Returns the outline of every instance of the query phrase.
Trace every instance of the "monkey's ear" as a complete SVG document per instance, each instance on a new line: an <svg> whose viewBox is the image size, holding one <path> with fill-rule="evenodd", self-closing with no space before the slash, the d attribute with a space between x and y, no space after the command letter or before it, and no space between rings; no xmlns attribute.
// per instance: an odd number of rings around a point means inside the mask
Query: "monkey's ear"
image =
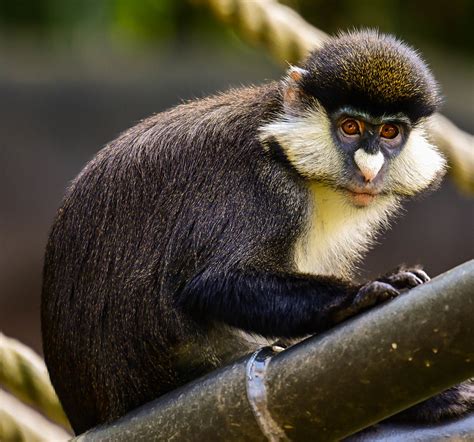
<svg viewBox="0 0 474 442"><path fill-rule="evenodd" d="M305 76L309 74L308 71L302 68L294 66L290 66L290 67L284 81L284 89L283 94L284 106L287 112L292 113L297 112L302 109L302 96L304 95L301 88L301 82Z"/></svg>
<svg viewBox="0 0 474 442"><path fill-rule="evenodd" d="M302 68L295 66L290 65L290 67L288 71L288 81L292 83L298 83L302 80L304 76L308 75L309 73L308 71Z"/></svg>

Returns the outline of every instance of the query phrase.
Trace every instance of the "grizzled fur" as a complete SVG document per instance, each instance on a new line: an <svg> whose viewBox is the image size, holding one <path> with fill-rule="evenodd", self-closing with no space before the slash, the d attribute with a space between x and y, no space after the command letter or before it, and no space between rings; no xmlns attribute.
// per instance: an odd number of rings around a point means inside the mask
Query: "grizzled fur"
<svg viewBox="0 0 474 442"><path fill-rule="evenodd" d="M350 303L357 290L351 283L333 278L304 276L295 273L291 251L306 214L306 190L298 176L263 150L257 135L258 125L272 118L281 108L281 95L278 83L267 86L230 92L224 95L180 106L151 118L127 132L100 152L86 167L73 183L56 218L46 251L42 308L44 351L52 381L75 431L80 433L97 424L117 418L132 409L202 374L255 349L258 345L236 336L231 326L264 336L299 337L326 329L335 322L331 315Z"/></svg>
<svg viewBox="0 0 474 442"><path fill-rule="evenodd" d="M299 179L264 152L257 139L258 125L272 117L281 107L278 85L237 91L218 97L184 105L149 119L127 132L100 152L85 168L69 189L52 230L46 253L42 305L42 317L45 356L53 383L76 432L81 432L99 423L119 417L129 410L164 393L225 362L224 357L209 339L216 320L261 334L299 336L326 327L317 317L346 300L344 284L324 290L319 301L310 300L308 279L290 274L292 268L290 251L305 214L305 191ZM294 284L307 293L290 302L276 299L280 296L288 298ZM228 352L246 353L247 347L234 351L229 344Z"/></svg>
<svg viewBox="0 0 474 442"><path fill-rule="evenodd" d="M311 274L302 272L295 259L296 243L301 243L313 214L311 187L275 142L261 146L261 128L285 116L285 82L236 90L215 97L185 104L147 119L108 145L86 166L68 190L52 229L46 251L42 300L42 328L45 358L54 386L76 433L115 419L134 408L255 349L273 337L296 338L326 330L339 321L399 293L390 284L410 285L417 277L406 272L362 286L325 272ZM416 97L414 105L419 116L427 113L425 97ZM409 155L400 166L403 172L417 158ZM308 89L324 96L324 88L311 87L308 79ZM333 190L317 189L316 194L332 195ZM337 215L339 200L328 208ZM394 177L393 183L403 183L403 177ZM337 222L345 222L348 217L343 214ZM308 63L317 65L315 54ZM421 190L432 178L415 189Z"/></svg>

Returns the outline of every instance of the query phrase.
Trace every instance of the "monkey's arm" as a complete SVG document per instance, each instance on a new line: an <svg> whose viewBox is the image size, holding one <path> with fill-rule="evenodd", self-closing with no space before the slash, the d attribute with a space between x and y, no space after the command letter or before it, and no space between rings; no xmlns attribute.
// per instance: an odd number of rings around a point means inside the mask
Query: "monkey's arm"
<svg viewBox="0 0 474 442"><path fill-rule="evenodd" d="M344 319L370 307L398 295L398 291L391 285L377 281L361 286L334 277L303 275L288 273L266 273L236 270L228 271L216 271L206 270L192 279L181 292L179 299L182 306L197 319L221 321L236 327L270 337L298 337L325 330Z"/></svg>

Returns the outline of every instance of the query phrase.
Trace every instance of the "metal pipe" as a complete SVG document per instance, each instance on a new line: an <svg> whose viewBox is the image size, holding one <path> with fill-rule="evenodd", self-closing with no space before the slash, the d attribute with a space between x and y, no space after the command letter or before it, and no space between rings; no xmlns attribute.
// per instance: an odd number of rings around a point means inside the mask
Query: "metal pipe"
<svg viewBox="0 0 474 442"><path fill-rule="evenodd" d="M265 369L265 394L267 410L273 421L294 441L342 439L474 375L474 259L416 288L389 303L369 311L323 334L308 339L272 357ZM112 440L116 441L137 440L191 440L262 441L266 440L256 420L246 394L246 370L248 357L231 365L215 371L132 412L109 426L98 427L79 437L80 441ZM472 419L466 419L463 429L469 432L474 431Z"/></svg>
<svg viewBox="0 0 474 442"><path fill-rule="evenodd" d="M275 357L269 365L267 373L269 387L269 405L273 418L285 428L289 437L294 440L301 440L317 434L319 440L340 439L375 423L474 375L474 261L470 261L436 278L428 284L419 286L389 303L356 318L320 336L308 340Z"/></svg>

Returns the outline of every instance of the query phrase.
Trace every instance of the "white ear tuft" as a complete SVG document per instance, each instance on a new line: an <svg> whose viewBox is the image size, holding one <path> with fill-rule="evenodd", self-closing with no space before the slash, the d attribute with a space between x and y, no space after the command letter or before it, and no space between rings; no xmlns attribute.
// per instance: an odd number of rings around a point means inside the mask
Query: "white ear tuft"
<svg viewBox="0 0 474 442"><path fill-rule="evenodd" d="M308 71L302 68L295 66L291 66L290 64L290 70L289 68L288 75L289 79L290 79L295 82L299 82L303 77L304 76L308 74Z"/></svg>

